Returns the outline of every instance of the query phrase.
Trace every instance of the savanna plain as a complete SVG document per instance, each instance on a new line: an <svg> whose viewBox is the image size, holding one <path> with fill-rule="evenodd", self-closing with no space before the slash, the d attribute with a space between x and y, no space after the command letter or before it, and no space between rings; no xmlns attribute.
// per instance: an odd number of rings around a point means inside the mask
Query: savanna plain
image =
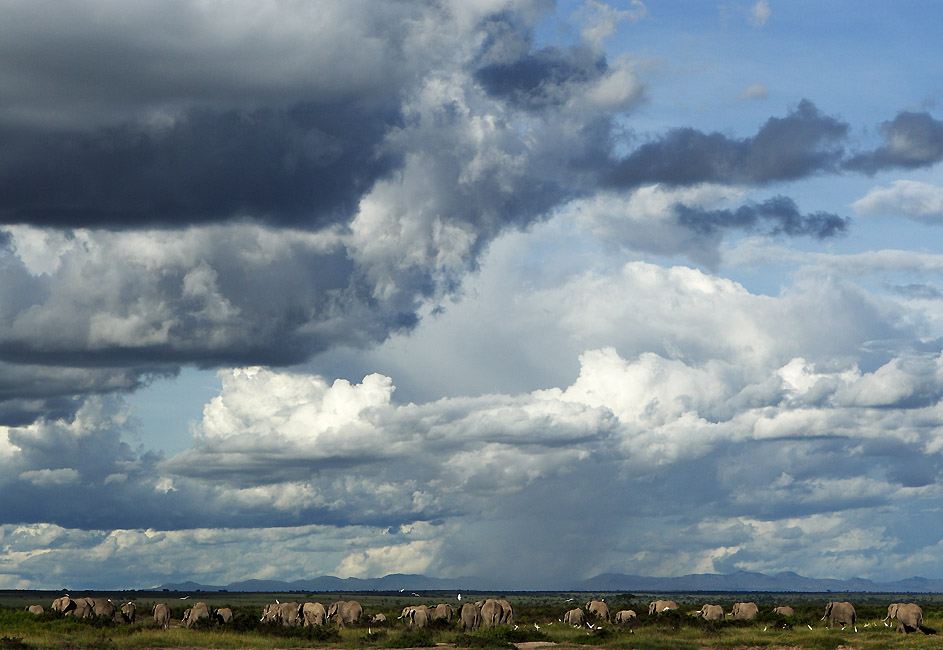
<svg viewBox="0 0 943 650"><path fill-rule="evenodd" d="M943 594L740 593L720 592L670 593L600 593L554 592L465 593L460 603L455 592L421 592L418 596L396 592L336 593L276 593L135 591L71 593L75 596L109 597L116 605L134 601L138 619L130 624L101 619L76 619L51 610L50 605L62 592L0 591L0 650L56 649L195 648L245 649L256 648L403 648L424 647L550 649L595 648L682 650L768 648L772 650L800 648L820 649L943 648ZM513 624L462 632L457 616L450 622L434 621L424 629L410 629L398 617L407 605L450 603L457 611L462 601L506 598L515 610ZM285 627L260 621L264 605L275 602L320 602L326 606L337 600L357 600L364 608L362 623L341 627L331 622L318 627ZM613 613L628 608L638 612L638 619L626 625L603 623L575 627L561 621L566 611L603 598ZM923 630L901 635L883 623L889 604L915 602L923 608ZM721 604L728 613L735 602L756 602L760 611L755 621L704 621L693 615L704 603ZM196 602L204 602L214 609L228 606L234 613L233 621L225 624L204 620L189 629L180 623L186 609ZM828 601L851 601L857 613L856 631L850 626L827 629L822 617ZM159 629L150 613L158 602L171 607L171 627ZM678 603L678 610L649 615L649 601L668 598ZM791 617L774 614L773 607L789 604L795 612ZM26 607L39 604L46 610L41 614L30 613ZM388 622L379 624L368 621L377 614L384 614Z"/></svg>

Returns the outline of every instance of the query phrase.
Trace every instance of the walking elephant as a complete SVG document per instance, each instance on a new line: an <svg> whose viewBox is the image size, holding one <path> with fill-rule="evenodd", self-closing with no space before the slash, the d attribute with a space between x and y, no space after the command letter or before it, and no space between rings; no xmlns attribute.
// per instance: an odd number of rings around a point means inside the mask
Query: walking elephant
<svg viewBox="0 0 943 650"><path fill-rule="evenodd" d="M342 627L352 623L358 623L363 615L363 610L361 605L356 601L338 601L330 605L327 614L327 621L336 617L338 625Z"/></svg>
<svg viewBox="0 0 943 650"><path fill-rule="evenodd" d="M233 611L229 608L219 608L215 610L215 620L220 624L227 624L232 622L234 618Z"/></svg>
<svg viewBox="0 0 943 650"><path fill-rule="evenodd" d="M856 614L854 607L851 603L845 601L843 602L829 602L826 606L825 613L822 620L826 620L826 627L830 628L833 622L841 625L842 629L847 625L852 625L855 630Z"/></svg>
<svg viewBox="0 0 943 650"><path fill-rule="evenodd" d="M637 621L637 613L633 610L621 610L616 613L614 621L617 624L623 625L628 623Z"/></svg>
<svg viewBox="0 0 943 650"><path fill-rule="evenodd" d="M211 609L207 603L203 602L197 602L190 608L186 610L182 621L185 627L192 628L199 621L205 619L212 621L215 620Z"/></svg>
<svg viewBox="0 0 943 650"><path fill-rule="evenodd" d="M735 620L755 620L758 614L758 608L755 602L750 602L742 603L734 603L730 616Z"/></svg>
<svg viewBox="0 0 943 650"><path fill-rule="evenodd" d="M513 613L513 609L509 601L503 599L499 599L498 602L502 610L500 621L501 624L508 625L512 625L514 617Z"/></svg>
<svg viewBox="0 0 943 650"><path fill-rule="evenodd" d="M789 606L778 606L773 609L773 613L783 616L792 616L796 613L793 608Z"/></svg>
<svg viewBox="0 0 943 650"><path fill-rule="evenodd" d="M167 629L169 626L171 618L171 612L169 607L163 603L157 603L153 609L153 617L157 626L163 629Z"/></svg>
<svg viewBox="0 0 943 650"><path fill-rule="evenodd" d="M896 630L899 633L908 633L914 631L921 630L923 623L923 613L921 607L913 603L902 604L900 603L894 603L889 606L887 616L884 620L885 625L889 625L891 620L898 619Z"/></svg>
<svg viewBox="0 0 943 650"><path fill-rule="evenodd" d="M446 603L440 603L431 609L431 614L432 620L443 620L449 623L453 617L454 611L451 605Z"/></svg>
<svg viewBox="0 0 943 650"><path fill-rule="evenodd" d="M320 626L325 623L327 616L327 610L320 602L307 602L302 605L302 614L303 624L305 627L316 626Z"/></svg>
<svg viewBox="0 0 943 650"><path fill-rule="evenodd" d="M25 610L33 614L38 615L43 614L45 610L42 605L35 604L37 605L31 605L26 607Z"/></svg>
<svg viewBox="0 0 943 650"><path fill-rule="evenodd" d="M462 631L474 630L479 628L481 624L481 615L479 607L473 603L465 603L461 608L459 612L460 624Z"/></svg>
<svg viewBox="0 0 943 650"><path fill-rule="evenodd" d="M124 604L120 608L120 614L124 622L130 624L134 623L136 619L136 607L133 602L129 602Z"/></svg>
<svg viewBox="0 0 943 650"><path fill-rule="evenodd" d="M701 609L696 612L696 617L708 621L713 621L724 620L725 614L722 606L711 604L704 604Z"/></svg>
<svg viewBox="0 0 943 650"><path fill-rule="evenodd" d="M432 619L432 610L426 606L422 605L404 610L402 618L406 618L408 629L421 628L426 628Z"/></svg>
<svg viewBox="0 0 943 650"><path fill-rule="evenodd" d="M670 610L675 610L679 608L676 602L669 600L658 600L650 602L649 615L658 614Z"/></svg>
<svg viewBox="0 0 943 650"><path fill-rule="evenodd" d="M60 612L64 614L70 612L75 609L76 603L67 595L55 599L51 606L51 610Z"/></svg>
<svg viewBox="0 0 943 650"><path fill-rule="evenodd" d="M95 603L94 599L85 597L79 598L73 600L74 607L70 610L66 612L66 615L70 615L76 618L86 619L94 616L94 609Z"/></svg>
<svg viewBox="0 0 943 650"><path fill-rule="evenodd" d="M586 615L582 608L575 608L566 612L563 617L563 622L575 626L582 626L586 624Z"/></svg>
<svg viewBox="0 0 943 650"><path fill-rule="evenodd" d="M502 624L505 613L502 605L498 600L492 599L488 599L483 601L480 607L481 619L481 626L487 628L493 628Z"/></svg>
<svg viewBox="0 0 943 650"><path fill-rule="evenodd" d="M588 618L594 618L599 620L610 621L610 608L604 601L598 600L591 600L586 605L586 613Z"/></svg>

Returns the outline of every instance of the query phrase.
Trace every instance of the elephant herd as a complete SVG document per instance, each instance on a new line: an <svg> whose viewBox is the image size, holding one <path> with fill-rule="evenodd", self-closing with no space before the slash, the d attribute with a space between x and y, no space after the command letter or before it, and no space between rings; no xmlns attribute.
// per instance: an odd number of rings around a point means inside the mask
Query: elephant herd
<svg viewBox="0 0 943 650"><path fill-rule="evenodd" d="M283 626L318 626L334 621L340 626L360 623L364 616L363 607L356 601L336 601L327 608L319 602L297 602L281 603L277 601L264 607L260 621ZM66 595L52 601L51 610L78 618L106 618L118 623L134 623L137 616L136 606L131 601L117 607L110 599L85 597L75 598ZM489 599L463 604L457 613L458 624L463 631L513 624L514 611L507 599ZM576 626L594 628L598 623L609 622L624 625L638 620L635 611L628 609L611 614L609 606L603 600L591 600L582 608L569 609L559 621ZM433 606L415 605L405 607L397 620L403 620L409 629L422 628L439 619L449 624L456 613L450 604L441 603ZM725 612L721 605L706 604L690 615L706 621L737 620L749 621L757 618L760 609L754 602L740 602L733 605L730 612ZM923 629L923 613L921 607L913 603L892 603L883 622L888 626L896 619L898 632L905 633ZM211 609L206 603L198 602L184 612L182 624L189 628L202 620L224 624L232 622L234 613L228 608ZM837 624L844 628L850 624L857 632L855 608L850 602L828 602L822 619L828 627ZM171 622L171 610L166 604L158 603L153 608L153 619L157 627L168 628ZM655 600L649 604L649 615L654 616L680 608L676 602L669 600ZM777 606L771 612L783 616L794 616L793 607ZM387 620L385 614L379 613L368 618L368 623L383 624ZM25 609L34 614L43 614L45 609L40 605L31 605Z"/></svg>

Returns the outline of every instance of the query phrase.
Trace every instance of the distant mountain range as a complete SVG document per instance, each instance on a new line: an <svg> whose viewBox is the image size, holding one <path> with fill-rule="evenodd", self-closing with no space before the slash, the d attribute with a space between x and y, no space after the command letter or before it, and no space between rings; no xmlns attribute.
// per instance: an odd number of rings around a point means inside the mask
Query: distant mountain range
<svg viewBox="0 0 943 650"><path fill-rule="evenodd" d="M808 578L789 571L770 575L753 572L739 571L731 574L693 574L677 577L654 577L609 573L599 575L588 579L542 589L551 591L622 592L689 592L693 591L746 592L873 592L908 593L943 593L943 580L916 577L890 582L880 582L859 578L843 580ZM157 589L186 592L200 591L273 592L305 591L310 592L417 591L508 591L523 590L482 578L470 577L447 579L411 574L393 574L380 578L364 579L327 576L293 581L259 580L246 580L223 586L203 585L190 581L182 583L160 585Z"/></svg>

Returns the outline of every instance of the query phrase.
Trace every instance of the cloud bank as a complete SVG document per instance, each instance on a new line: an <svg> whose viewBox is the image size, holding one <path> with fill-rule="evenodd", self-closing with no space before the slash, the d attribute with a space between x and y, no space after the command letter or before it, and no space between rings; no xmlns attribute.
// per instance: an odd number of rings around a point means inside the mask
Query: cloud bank
<svg viewBox="0 0 943 650"><path fill-rule="evenodd" d="M745 569L892 578L902 570L933 573L943 532L929 522L939 496L942 315L935 278L943 266L932 250L835 251L878 220L853 221L841 212L905 218L927 225L939 222L938 188L930 182L888 179L887 173L928 173L943 157L943 126L930 112L893 108L861 125L828 100L792 94L772 112L712 128L692 111L664 111L665 84L685 66L665 66L641 38L663 20L641 1L619 8L590 0L567 22L547 0L489 0L404 3L391 0L272 4L146 0L120 9L105 0L79 0L65 8L12 0L0 33L0 407L0 586L126 586L186 579L217 583L255 577L419 571L439 575L503 575L516 587L547 586L604 571L662 574ZM184 368L214 369L222 386L194 425L192 445L169 456L142 429L122 397ZM844 203L807 188L833 183L837 196L872 176L881 185ZM766 291L748 287L751 272L785 267ZM743 99L788 97L771 82L746 88ZM747 9L752 26L773 29L767 2ZM726 98L740 110L763 110L764 102L738 102L732 89ZM559 559L588 546L598 550L565 567ZM611 46L627 33L639 38L639 49ZM509 555L482 551L487 543L525 551ZM752 68L739 79L782 79Z"/></svg>

